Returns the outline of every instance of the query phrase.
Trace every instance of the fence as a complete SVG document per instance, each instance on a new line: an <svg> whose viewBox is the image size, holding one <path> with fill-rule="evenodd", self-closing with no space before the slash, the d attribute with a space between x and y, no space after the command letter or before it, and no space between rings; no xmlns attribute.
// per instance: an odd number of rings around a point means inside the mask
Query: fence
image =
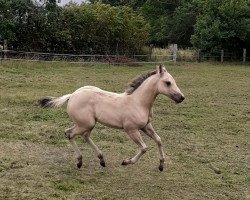
<svg viewBox="0 0 250 200"><path fill-rule="evenodd" d="M239 61L245 63L250 61L250 58L247 53L247 49L243 49L242 52L238 52L238 54L234 54L223 50L210 54L203 52L199 49L198 51L189 49L185 50L178 50L176 43L167 49L159 49L155 48L151 50L149 54L124 56L126 55L112 55L90 54L83 54L79 55L73 54L42 53L43 52L30 52L22 51L6 50L0 49L0 60L32 61L55 62L66 61L64 62L77 63L88 64L92 63L107 64L116 64L114 65L123 64L137 66L141 64L152 64L172 62L183 61L196 61L200 62L207 61L216 61L220 62L231 61Z"/></svg>
<svg viewBox="0 0 250 200"><path fill-rule="evenodd" d="M248 56L247 55L247 51L246 49L242 49L242 52L238 52L234 53L226 51L227 50L222 50L219 52L214 52L212 55L210 52L210 54L203 52L200 50L198 50L197 58L198 62L207 61L217 61L222 63L225 62L233 62L233 61L246 63L246 62L250 61L250 57Z"/></svg>
<svg viewBox="0 0 250 200"><path fill-rule="evenodd" d="M128 56L122 55L117 55L85 54L78 55L74 54L61 54L53 53L31 52L22 51L6 50L0 50L1 57L0 58L2 60L28 61L32 62L33 61L56 62L60 62L63 61L73 63L89 64L93 63L108 64L123 64L136 66L142 64L152 64L171 62L176 62L175 53L164 55L149 54L143 55L132 55Z"/></svg>

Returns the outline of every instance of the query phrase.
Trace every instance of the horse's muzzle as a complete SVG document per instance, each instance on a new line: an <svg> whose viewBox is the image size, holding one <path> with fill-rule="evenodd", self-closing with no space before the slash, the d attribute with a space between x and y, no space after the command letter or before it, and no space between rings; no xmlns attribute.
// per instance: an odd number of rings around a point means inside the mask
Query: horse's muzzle
<svg viewBox="0 0 250 200"><path fill-rule="evenodd" d="M175 95L171 98L177 103L181 103L185 98L184 96L180 95Z"/></svg>
<svg viewBox="0 0 250 200"><path fill-rule="evenodd" d="M181 103L185 98L186 97L182 96L181 97L178 103Z"/></svg>

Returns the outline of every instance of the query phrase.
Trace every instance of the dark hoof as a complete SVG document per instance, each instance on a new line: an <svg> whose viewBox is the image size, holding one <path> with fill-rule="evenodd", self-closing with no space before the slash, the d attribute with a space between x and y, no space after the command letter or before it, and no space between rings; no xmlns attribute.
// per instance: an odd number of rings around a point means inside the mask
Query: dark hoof
<svg viewBox="0 0 250 200"><path fill-rule="evenodd" d="M127 162L124 160L121 165L127 165Z"/></svg>
<svg viewBox="0 0 250 200"><path fill-rule="evenodd" d="M100 164L103 168L104 167L106 166L104 161L101 161Z"/></svg>
<svg viewBox="0 0 250 200"><path fill-rule="evenodd" d="M70 140L71 139L70 134L69 134L65 132L65 138L66 138Z"/></svg>
<svg viewBox="0 0 250 200"><path fill-rule="evenodd" d="M79 169L82 167L82 163L77 163L78 170Z"/></svg>
<svg viewBox="0 0 250 200"><path fill-rule="evenodd" d="M81 155L79 158L77 158L78 161L77 166L79 170L82 166L82 157Z"/></svg>
<svg viewBox="0 0 250 200"><path fill-rule="evenodd" d="M82 166L82 162L78 162L77 165L77 166L79 170Z"/></svg>
<svg viewBox="0 0 250 200"><path fill-rule="evenodd" d="M160 165L158 169L161 171L163 171L163 166Z"/></svg>

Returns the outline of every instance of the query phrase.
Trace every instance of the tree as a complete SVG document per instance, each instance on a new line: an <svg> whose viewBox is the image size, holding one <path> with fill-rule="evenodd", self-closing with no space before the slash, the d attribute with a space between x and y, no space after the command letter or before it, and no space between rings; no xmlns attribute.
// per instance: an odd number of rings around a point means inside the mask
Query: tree
<svg viewBox="0 0 250 200"><path fill-rule="evenodd" d="M208 52L215 53L223 49L231 51L236 51L248 45L246 41L249 40L250 27L249 12L249 5L246 0L223 0L211 1L207 0L203 8L203 13L198 18L197 22L194 27L194 33L191 38L191 41L194 47L201 49Z"/></svg>
<svg viewBox="0 0 250 200"><path fill-rule="evenodd" d="M204 0L198 0L186 1L186 0L181 2L181 3L175 10L172 17L169 22L168 28L167 37L169 43L175 43L179 45L181 47L189 47L191 46L191 42L190 40L191 36L194 32L194 25L196 24L197 18L200 15L202 8Z"/></svg>
<svg viewBox="0 0 250 200"><path fill-rule="evenodd" d="M141 11L146 19L147 20L148 20L151 26L150 41L150 42L160 46L167 46L169 41L168 38L168 34L171 27L170 24L172 16L175 10L180 4L180 0L170 0L166 1L158 0L147 0L143 5L141 8Z"/></svg>
<svg viewBox="0 0 250 200"><path fill-rule="evenodd" d="M46 26L45 13L43 9L37 6L30 0L11 0L12 4L11 5L14 17L15 23L15 39L12 43L15 49L26 50L43 50L43 46L45 45L46 41L43 34Z"/></svg>
<svg viewBox="0 0 250 200"><path fill-rule="evenodd" d="M142 16L128 7L113 7L107 4L96 3L92 4L82 4L79 6L73 5L65 7L62 12L62 18L63 30L67 32L71 39L71 49L74 51L78 50L82 52L89 53L91 52L108 54L116 52L128 54L131 53L138 52L147 41L149 29L148 25Z"/></svg>
<svg viewBox="0 0 250 200"><path fill-rule="evenodd" d="M0 13L1 18L0 25L0 39L7 39L11 47L12 45L15 49L24 50L32 50L47 51L47 45L53 38L51 33L55 32L56 27L56 23L50 23L58 18L55 16L56 12L55 6L58 8L54 0L49 0L41 4L39 2L30 0L0 0Z"/></svg>
<svg viewBox="0 0 250 200"><path fill-rule="evenodd" d="M133 8L135 10L141 7L147 0L102 0L101 2L105 4L108 4L114 6L127 6ZM99 2L99 0L89 0L90 3L95 3Z"/></svg>
<svg viewBox="0 0 250 200"><path fill-rule="evenodd" d="M14 31L15 27L15 23L14 16L11 5L12 2L8 0L0 0L0 40L4 40L5 39L11 41L12 41L15 39L15 35Z"/></svg>

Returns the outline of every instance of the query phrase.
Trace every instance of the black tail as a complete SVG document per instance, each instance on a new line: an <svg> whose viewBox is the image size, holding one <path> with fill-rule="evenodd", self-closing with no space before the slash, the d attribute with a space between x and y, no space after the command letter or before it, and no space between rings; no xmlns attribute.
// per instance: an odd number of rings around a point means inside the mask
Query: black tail
<svg viewBox="0 0 250 200"><path fill-rule="evenodd" d="M39 103L40 107L44 108L48 108L52 106L53 102L53 99L56 99L53 97L45 97L39 100L38 101L38 105Z"/></svg>
<svg viewBox="0 0 250 200"><path fill-rule="evenodd" d="M47 97L43 98L38 101L39 105L43 108L53 108L60 107L68 101L71 95L72 94L67 94L65 95L64 95L60 97Z"/></svg>

